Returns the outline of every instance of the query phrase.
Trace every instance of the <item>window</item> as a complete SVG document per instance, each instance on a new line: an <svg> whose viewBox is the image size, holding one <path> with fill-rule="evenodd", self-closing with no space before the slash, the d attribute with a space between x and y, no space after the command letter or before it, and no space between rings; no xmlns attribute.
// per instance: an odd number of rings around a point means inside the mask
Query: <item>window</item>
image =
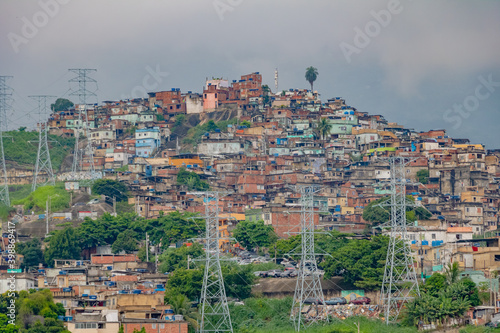
<svg viewBox="0 0 500 333"><path fill-rule="evenodd" d="M152 324L152 329L156 329L156 325L158 324Z"/></svg>
<svg viewBox="0 0 500 333"><path fill-rule="evenodd" d="M435 240L436 238L436 234L432 234L432 239Z"/></svg>
<svg viewBox="0 0 500 333"><path fill-rule="evenodd" d="M160 329L164 329L165 328L165 324L160 324Z"/></svg>

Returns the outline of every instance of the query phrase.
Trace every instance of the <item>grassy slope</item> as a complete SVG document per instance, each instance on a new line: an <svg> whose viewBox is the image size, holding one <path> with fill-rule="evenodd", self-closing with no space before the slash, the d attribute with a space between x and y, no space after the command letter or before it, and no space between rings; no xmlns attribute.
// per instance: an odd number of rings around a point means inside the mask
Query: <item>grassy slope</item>
<svg viewBox="0 0 500 333"><path fill-rule="evenodd" d="M3 134L7 137L2 141L4 142L5 158L7 161L11 161L24 166L30 166L31 170L36 161L38 148L38 133L33 131L31 132L10 131ZM57 171L65 157L72 151L74 144L74 138L64 138L53 135L49 135L49 141L57 141L55 142L49 142L50 152L52 165L54 170Z"/></svg>

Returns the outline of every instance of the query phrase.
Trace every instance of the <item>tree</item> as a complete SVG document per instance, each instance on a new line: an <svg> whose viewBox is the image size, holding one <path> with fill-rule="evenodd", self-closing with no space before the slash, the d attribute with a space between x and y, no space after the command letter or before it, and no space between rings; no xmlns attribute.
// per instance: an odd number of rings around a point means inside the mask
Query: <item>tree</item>
<svg viewBox="0 0 500 333"><path fill-rule="evenodd" d="M198 329L198 321L197 323L198 316L196 311L194 311L189 300L187 296L180 294L172 297L168 300L168 302L175 314L182 315L184 318L195 330Z"/></svg>
<svg viewBox="0 0 500 333"><path fill-rule="evenodd" d="M241 266L236 264L228 264L221 267L226 292L228 297L233 297L241 299L245 299L251 296L251 289L256 275L253 274L251 265L245 265Z"/></svg>
<svg viewBox="0 0 500 333"><path fill-rule="evenodd" d="M68 227L64 229L57 231L54 235L50 237L48 248L45 252L45 261L49 266L53 265L55 259L81 259L81 250L79 246L79 240L75 231L72 227Z"/></svg>
<svg viewBox="0 0 500 333"><path fill-rule="evenodd" d="M382 207L386 204L390 203L390 197L384 197L371 202L363 209L363 219L371 222L372 228L379 225L389 221L390 217L390 207ZM406 217L407 221L412 222L416 221L418 219L429 219L432 215L429 211L422 207L413 207L414 199L411 195L406 197L406 202L408 206L406 208Z"/></svg>
<svg viewBox="0 0 500 333"><path fill-rule="evenodd" d="M183 268L178 268L170 274L168 279L166 288L167 292L166 297L169 299L174 296L180 294L185 295L191 300L198 300L202 288L203 280L203 271L201 268L193 269L188 270Z"/></svg>
<svg viewBox="0 0 500 333"><path fill-rule="evenodd" d="M39 263L44 263L43 253L41 247L41 243L38 238L34 238L29 241L25 243L18 243L17 252L24 256L23 262L21 266L21 269L29 268L34 267L38 267Z"/></svg>
<svg viewBox="0 0 500 333"><path fill-rule="evenodd" d="M252 124L250 124L252 123L246 120L242 120L244 121L241 121L239 125L242 126L247 126L245 127L250 128Z"/></svg>
<svg viewBox="0 0 500 333"><path fill-rule="evenodd" d="M458 262L454 261L456 262L450 263L446 266L445 272L446 280L448 284L449 285L453 284L458 281L460 272L459 266Z"/></svg>
<svg viewBox="0 0 500 333"><path fill-rule="evenodd" d="M419 182L423 184L427 184L428 182L429 175L429 171L427 169L418 170L416 175Z"/></svg>
<svg viewBox="0 0 500 333"><path fill-rule="evenodd" d="M330 133L332 126L333 125L329 123L327 118L321 118L317 125L317 129L319 132L323 140L325 140L326 136Z"/></svg>
<svg viewBox="0 0 500 333"><path fill-rule="evenodd" d="M317 68L311 66L306 69L305 77L306 79L310 84L311 86L311 91L313 91L313 84L319 74Z"/></svg>
<svg viewBox="0 0 500 333"><path fill-rule="evenodd" d="M112 252L116 254L117 253L119 253L123 251L126 253L132 253L132 252L137 250L138 249L137 244L137 236L135 232L129 229L126 230L119 234L115 242L113 242L112 247Z"/></svg>
<svg viewBox="0 0 500 333"><path fill-rule="evenodd" d="M170 248L159 257L160 265L160 272L171 272L179 268L187 268L187 264L188 256L192 259L201 257L204 253L202 245L198 243L194 243L189 247L185 245L179 248L173 249Z"/></svg>
<svg viewBox="0 0 500 333"><path fill-rule="evenodd" d="M50 107L53 112L64 111L71 109L75 105L70 100L62 98L58 98Z"/></svg>
<svg viewBox="0 0 500 333"><path fill-rule="evenodd" d="M117 202L123 201L127 199L128 197L126 193L128 189L126 185L118 181L109 179L98 179L93 183L92 188L93 193L107 196L111 198L115 197Z"/></svg>
<svg viewBox="0 0 500 333"><path fill-rule="evenodd" d="M124 333L124 329L123 325L120 325L120 327L118 331L118 333Z"/></svg>
<svg viewBox="0 0 500 333"><path fill-rule="evenodd" d="M248 249L252 249L262 247L269 247L275 243L278 238L276 234L272 225L265 225L263 220L258 221L243 221L239 222L233 232L234 238L243 246Z"/></svg>
<svg viewBox="0 0 500 333"><path fill-rule="evenodd" d="M209 186L207 182L201 180L199 175L197 173L188 171L184 168L180 168L177 175L177 184L182 185L186 185L190 191L191 190L204 191L209 189Z"/></svg>
<svg viewBox="0 0 500 333"><path fill-rule="evenodd" d="M271 100L269 94L271 91L268 85L262 85L263 99L263 104L265 105L269 105Z"/></svg>
<svg viewBox="0 0 500 333"><path fill-rule="evenodd" d="M346 283L368 290L374 290L381 287L384 274L385 263L389 238L383 235L374 237L370 240L360 239L349 239L346 245L331 253L331 257L326 257L324 262L320 264L324 269L326 277L339 276L343 276Z"/></svg>
<svg viewBox="0 0 500 333"><path fill-rule="evenodd" d="M0 333L18 333L19 331L19 327L15 325L9 323L10 318L6 315L2 313L0 313Z"/></svg>

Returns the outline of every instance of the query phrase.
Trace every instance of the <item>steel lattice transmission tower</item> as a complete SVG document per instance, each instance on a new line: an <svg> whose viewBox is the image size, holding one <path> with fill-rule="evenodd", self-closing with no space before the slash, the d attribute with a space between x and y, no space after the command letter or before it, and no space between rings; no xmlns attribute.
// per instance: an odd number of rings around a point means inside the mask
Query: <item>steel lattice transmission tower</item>
<svg viewBox="0 0 500 333"><path fill-rule="evenodd" d="M72 179L80 179L83 162L83 157L86 156L89 164L88 172L90 180L98 178L95 169L93 149L89 135L89 128L87 110L87 97L96 97L95 92L88 89L88 83L97 85L97 81L89 76L89 73L96 72L96 69L69 69L69 71L79 75L68 82L73 83L78 83L78 89L69 95L78 96L79 99L80 109L78 113L78 127L75 127L75 142L74 155L72 169ZM83 130L87 139L87 144L84 150L80 150L80 135ZM83 111L81 108L83 105Z"/></svg>
<svg viewBox="0 0 500 333"><path fill-rule="evenodd" d="M12 76L0 76L0 202L10 207L10 201L7 174L4 151L3 140L3 132L7 130L7 111L11 109L12 93L12 88L6 84L8 79L12 78Z"/></svg>
<svg viewBox="0 0 500 333"><path fill-rule="evenodd" d="M318 192L320 188L314 185L310 186L298 185L295 191L300 193L301 218L300 225L301 245L301 257L294 297L290 318L293 321L296 331L300 331L301 327L306 327L322 319L327 319L326 313L326 308L317 305L313 311L315 315L304 318L303 310L305 298L313 298L318 300L324 305L324 296L321 284L321 277L318 270L316 259L318 255L315 251L315 242L314 237L315 233L314 218L314 193Z"/></svg>
<svg viewBox="0 0 500 333"><path fill-rule="evenodd" d="M55 179L51 162L48 141L48 121L42 121L47 113L47 99L55 97L56 96L42 95L35 96L29 96L38 102L39 118L39 122L38 126L39 130L39 141L37 159L35 166L35 170L33 177L32 191L35 191L38 186L55 185ZM41 181L40 178L45 174L46 176L45 181Z"/></svg>
<svg viewBox="0 0 500 333"><path fill-rule="evenodd" d="M381 291L381 302L384 307L386 324L392 322L398 318L402 305L416 296L420 296L419 288L416 276L413 257L411 252L409 239L407 233L406 209L408 205L406 201L406 186L408 183L405 177L405 161L404 157L394 157L389 160L391 172L391 194L390 203L385 205L391 207L391 217L389 222L390 232L390 237L386 260L384 276Z"/></svg>
<svg viewBox="0 0 500 333"><path fill-rule="evenodd" d="M205 192L199 192L191 193L203 198L205 208L205 216L203 216L206 224L205 245L205 266L202 291L200 301L202 305L201 312L201 319L199 332L233 332L226 294L221 269L221 263L219 243L220 238L219 233L219 200L222 194L214 190Z"/></svg>

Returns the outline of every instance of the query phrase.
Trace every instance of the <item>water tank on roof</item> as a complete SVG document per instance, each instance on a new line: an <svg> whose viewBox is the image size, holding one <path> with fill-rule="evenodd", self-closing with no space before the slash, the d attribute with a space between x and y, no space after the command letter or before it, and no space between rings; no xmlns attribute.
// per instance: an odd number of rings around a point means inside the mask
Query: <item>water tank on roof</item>
<svg viewBox="0 0 500 333"><path fill-rule="evenodd" d="M175 91L175 88L171 88L171 91Z"/></svg>
<svg viewBox="0 0 500 333"><path fill-rule="evenodd" d="M180 88L176 88L176 91L180 91Z"/></svg>
<svg viewBox="0 0 500 333"><path fill-rule="evenodd" d="M220 133L220 129L218 128L216 129L215 130L216 133Z"/></svg>

